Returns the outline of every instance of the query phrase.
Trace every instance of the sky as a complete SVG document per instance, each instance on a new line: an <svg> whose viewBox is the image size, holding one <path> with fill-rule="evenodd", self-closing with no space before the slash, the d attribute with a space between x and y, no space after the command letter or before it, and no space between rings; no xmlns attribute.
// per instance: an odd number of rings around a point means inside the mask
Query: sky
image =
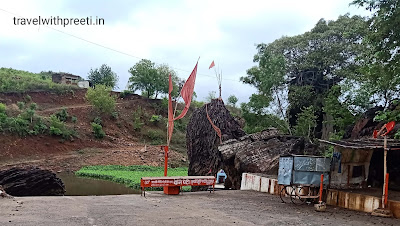
<svg viewBox="0 0 400 226"><path fill-rule="evenodd" d="M195 88L198 100L204 100L210 91L218 92L218 85L214 70L208 70L209 66L214 59L217 69L222 72L222 97L225 101L229 95L234 95L242 102L247 102L249 98L256 90L252 86L240 83L240 77L245 76L248 69L256 65L253 61L253 56L257 53L256 44L272 42L280 37L298 35L310 30L320 19L333 20L344 14L368 16L368 12L355 6L349 6L350 0L288 0L272 1L262 0L256 1L216 0L178 1L172 0L166 1L156 0L139 1L115 0L111 1L91 0L82 1L72 0L35 1L3 0L0 4L0 67L19 69L37 73L42 71L67 72L86 78L91 68L97 68L106 63L119 77L118 90L125 90L130 75L128 70L142 59L148 59L157 64L167 64L176 71L178 76L183 79L187 78L200 57ZM14 25L14 18L39 18L55 17L66 18L75 18L98 17L104 19L104 25L53 25L49 26L27 25Z"/></svg>

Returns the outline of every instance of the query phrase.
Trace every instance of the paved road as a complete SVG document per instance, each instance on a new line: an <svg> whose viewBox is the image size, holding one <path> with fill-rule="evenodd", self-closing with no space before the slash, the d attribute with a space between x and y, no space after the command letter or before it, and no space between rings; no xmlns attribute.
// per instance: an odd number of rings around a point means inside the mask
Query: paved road
<svg viewBox="0 0 400 226"><path fill-rule="evenodd" d="M400 225L400 219L390 219L373 217L368 214L328 206L327 212L321 213L315 212L312 206L296 206L292 204L282 204L277 196L250 191L217 191L213 194L206 192L186 193L176 196L166 196L159 192L146 192L146 198L136 195L106 196L91 196L79 197L75 196L53 197L23 197L12 199L0 199L0 225L54 225L58 226L71 225L186 225L192 226L197 225L364 225Z"/></svg>

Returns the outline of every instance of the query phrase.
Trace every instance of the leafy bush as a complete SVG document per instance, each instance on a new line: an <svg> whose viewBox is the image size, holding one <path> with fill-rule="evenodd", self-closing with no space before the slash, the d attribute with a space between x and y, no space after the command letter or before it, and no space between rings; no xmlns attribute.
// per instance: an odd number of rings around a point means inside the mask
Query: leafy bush
<svg viewBox="0 0 400 226"><path fill-rule="evenodd" d="M29 121L26 120L21 117L9 117L11 118L6 118L5 126L10 133L12 133L16 134L20 136L24 136L28 135L29 131L30 131L29 126Z"/></svg>
<svg viewBox="0 0 400 226"><path fill-rule="evenodd" d="M25 102L28 103L32 101L32 99L30 95L26 95L24 98Z"/></svg>
<svg viewBox="0 0 400 226"><path fill-rule="evenodd" d="M155 124L159 124L157 123L159 122L162 120L162 116L160 115L152 115L150 119L150 123L151 122Z"/></svg>
<svg viewBox="0 0 400 226"><path fill-rule="evenodd" d="M76 116L72 116L71 118L71 122L76 123L77 121L77 117Z"/></svg>
<svg viewBox="0 0 400 226"><path fill-rule="evenodd" d="M74 89L78 89L80 87L75 86L60 84L53 83L50 76L48 77L43 77L43 75L20 70L17 70L9 68L0 68L0 92L20 92L22 93L28 91L37 90L41 90L54 91L58 93L64 93L70 91ZM27 96L25 99L29 102L31 101L31 98Z"/></svg>
<svg viewBox="0 0 400 226"><path fill-rule="evenodd" d="M86 94L86 99L98 110L103 113L111 113L114 111L116 98L115 97L111 95L111 88L109 88L103 85L96 85L96 87L94 88L89 88Z"/></svg>
<svg viewBox="0 0 400 226"><path fill-rule="evenodd" d="M5 113L6 111L6 105L2 103L0 103L0 113Z"/></svg>
<svg viewBox="0 0 400 226"><path fill-rule="evenodd" d="M55 115L60 121L65 122L66 122L69 116L67 111L66 108L64 108L60 111L55 113Z"/></svg>
<svg viewBox="0 0 400 226"><path fill-rule="evenodd" d="M37 133L35 134L43 134L47 132L48 130L48 129L47 125L43 122L42 118L39 118L38 122L33 126L35 127L33 127L35 132Z"/></svg>
<svg viewBox="0 0 400 226"><path fill-rule="evenodd" d="M20 110L23 110L25 107L25 102L17 102L17 105Z"/></svg>
<svg viewBox="0 0 400 226"><path fill-rule="evenodd" d="M138 109L135 110L132 115L133 115L133 126L135 131L140 131L144 124L142 121L142 117L144 116L144 113L141 107L139 105Z"/></svg>
<svg viewBox="0 0 400 226"><path fill-rule="evenodd" d="M124 98L129 95L133 94L133 92L129 90L123 90L125 91L121 92L119 96L121 97L119 98Z"/></svg>
<svg viewBox="0 0 400 226"><path fill-rule="evenodd" d="M151 144L153 145L157 145L162 144L165 136L164 131L158 130L148 130L146 136L151 140Z"/></svg>
<svg viewBox="0 0 400 226"><path fill-rule="evenodd" d="M95 123L99 125L102 125L102 121L101 117L96 117L93 119L93 123Z"/></svg>
<svg viewBox="0 0 400 226"><path fill-rule="evenodd" d="M105 134L106 133L102 130L102 126L99 124L95 123L91 123L92 128L94 135L96 138L100 139L104 138Z"/></svg>
<svg viewBox="0 0 400 226"><path fill-rule="evenodd" d="M65 139L69 139L68 140L72 139L73 136L76 136L76 131L73 130L68 128L63 121L62 121L57 117L55 115L51 115L50 118L50 134L53 135L61 136Z"/></svg>
<svg viewBox="0 0 400 226"><path fill-rule="evenodd" d="M29 107L30 110L36 110L37 108L37 104L35 103L31 103Z"/></svg>
<svg viewBox="0 0 400 226"><path fill-rule="evenodd" d="M116 112L112 112L111 114L111 118L113 119L116 120L118 119L118 112L114 111Z"/></svg>

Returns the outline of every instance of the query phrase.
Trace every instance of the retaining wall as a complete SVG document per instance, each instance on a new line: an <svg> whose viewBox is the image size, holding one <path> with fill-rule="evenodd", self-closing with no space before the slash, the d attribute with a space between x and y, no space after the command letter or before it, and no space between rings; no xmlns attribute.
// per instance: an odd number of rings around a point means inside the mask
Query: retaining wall
<svg viewBox="0 0 400 226"><path fill-rule="evenodd" d="M327 199L325 200L328 205L337 206L353 210L365 212L371 212L375 209L380 207L381 202L381 198L376 197L372 196L329 189L327 195ZM247 173L243 173L242 176L241 186L241 190L252 190L256 191L263 192L275 195L279 195L281 185L278 185L277 179L268 178L268 177L256 174ZM392 212L395 218L400 218L400 202L398 201L388 200L388 207Z"/></svg>

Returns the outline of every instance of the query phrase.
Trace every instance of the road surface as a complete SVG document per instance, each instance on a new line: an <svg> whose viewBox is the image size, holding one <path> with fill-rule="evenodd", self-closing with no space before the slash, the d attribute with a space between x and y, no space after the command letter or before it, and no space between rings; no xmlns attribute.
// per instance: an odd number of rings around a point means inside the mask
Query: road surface
<svg viewBox="0 0 400 226"><path fill-rule="evenodd" d="M229 191L223 190L213 193L205 192L185 193L175 196L167 196L159 192L147 192L145 198L139 195L95 196L33 197L20 197L13 199L0 198L0 225L4 226L11 225L54 225L58 226L83 225L179 225L311 225L400 225L400 219L392 219L373 217L366 213L352 211L328 206L327 211L322 213L314 211L313 206L296 206L292 204L283 204L277 196L251 191Z"/></svg>

